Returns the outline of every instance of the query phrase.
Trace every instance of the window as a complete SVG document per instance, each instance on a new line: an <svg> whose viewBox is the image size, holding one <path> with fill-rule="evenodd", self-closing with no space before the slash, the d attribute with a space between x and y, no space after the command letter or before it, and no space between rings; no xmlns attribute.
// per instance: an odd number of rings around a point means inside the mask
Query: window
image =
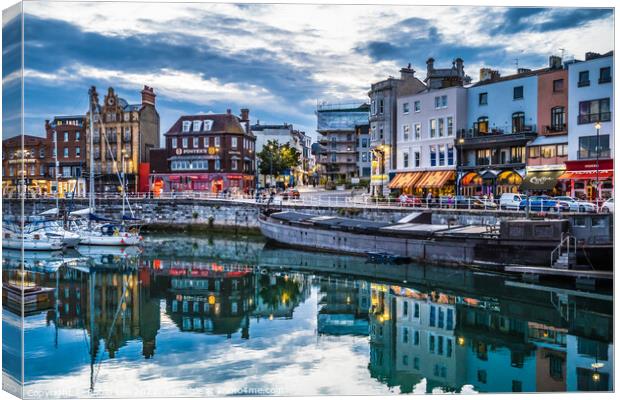
<svg viewBox="0 0 620 400"><path fill-rule="evenodd" d="M597 154L597 146L598 148L598 156L603 158L610 157L609 135L600 135L598 139L598 147L597 144L597 136L589 136L579 137L579 148L578 159L591 159L596 158Z"/></svg>
<svg viewBox="0 0 620 400"><path fill-rule="evenodd" d="M420 167L420 152L414 152L414 166L416 167ZM417 304L415 305L416 311L416 318L420 317L419 316L419 305Z"/></svg>
<svg viewBox="0 0 620 400"><path fill-rule="evenodd" d="M437 354L442 355L443 355L443 336L438 336L437 339Z"/></svg>
<svg viewBox="0 0 620 400"><path fill-rule="evenodd" d="M80 147L76 147L75 150L76 158L79 158L80 156Z"/></svg>
<svg viewBox="0 0 620 400"><path fill-rule="evenodd" d="M45 175L45 167L44 165L40 165L39 174L41 176Z"/></svg>
<svg viewBox="0 0 620 400"><path fill-rule="evenodd" d="M434 353L435 351L435 336L429 334L429 351L430 353Z"/></svg>
<svg viewBox="0 0 620 400"><path fill-rule="evenodd" d="M430 138L434 138L436 134L436 126L437 122L435 119L431 119L429 122L429 134Z"/></svg>
<svg viewBox="0 0 620 400"><path fill-rule="evenodd" d="M430 161L431 167L435 167L437 165L437 161L436 146L432 145L431 147L430 145Z"/></svg>
<svg viewBox="0 0 620 400"><path fill-rule="evenodd" d="M442 95L441 98L441 107L443 108L447 108L447 95Z"/></svg>
<svg viewBox="0 0 620 400"><path fill-rule="evenodd" d="M434 327L436 324L436 308L433 304L432 306L431 304L429 314L430 312L429 319L429 326Z"/></svg>
<svg viewBox="0 0 620 400"><path fill-rule="evenodd" d="M379 139L383 139L384 131L383 125L380 125L379 130Z"/></svg>
<svg viewBox="0 0 620 400"><path fill-rule="evenodd" d="M238 168L238 161L234 159L232 160L231 161L231 169L236 171Z"/></svg>
<svg viewBox="0 0 620 400"><path fill-rule="evenodd" d="M438 135L439 137L443 137L444 135L444 120L443 118L439 118L438 121Z"/></svg>
<svg viewBox="0 0 620 400"><path fill-rule="evenodd" d="M176 148L178 144L177 142L177 138L175 137L174 136L171 140L171 146L172 148Z"/></svg>
<svg viewBox="0 0 620 400"><path fill-rule="evenodd" d="M557 146L557 156L559 157L563 157L568 155L568 145L566 144L561 144Z"/></svg>
<svg viewBox="0 0 620 400"><path fill-rule="evenodd" d="M371 103L371 115L376 115L376 104L375 100L372 100Z"/></svg>
<svg viewBox="0 0 620 400"><path fill-rule="evenodd" d="M407 355L403 355L403 365L406 366L408 365L408 357Z"/></svg>
<svg viewBox="0 0 620 400"><path fill-rule="evenodd" d="M549 354L549 375L553 378L557 380L562 380L563 376L563 365L564 361L562 358L552 354Z"/></svg>
<svg viewBox="0 0 620 400"><path fill-rule="evenodd" d="M80 139L80 131L76 131L75 134L75 141L79 141Z"/></svg>
<svg viewBox="0 0 620 400"><path fill-rule="evenodd" d="M441 97L437 96L434 98L435 104L435 108L440 108L441 106L440 102L440 98Z"/></svg>
<svg viewBox="0 0 620 400"><path fill-rule="evenodd" d="M403 330L403 334L402 339L403 343L408 343L409 337L409 331L407 327L404 327Z"/></svg>
<svg viewBox="0 0 620 400"><path fill-rule="evenodd" d="M210 131L212 127L213 123L213 120L204 120L203 123L204 123L203 128L203 130L208 131Z"/></svg>
<svg viewBox="0 0 620 400"><path fill-rule="evenodd" d="M529 157L532 158L536 158L540 156L540 147L538 146L531 146L533 147L529 147Z"/></svg>
<svg viewBox="0 0 620 400"><path fill-rule="evenodd" d="M368 139L366 138L362 138L361 143L362 148L364 148L368 147Z"/></svg>
<svg viewBox="0 0 620 400"><path fill-rule="evenodd" d="M516 380L512 380L512 392L522 392L522 381Z"/></svg>
<svg viewBox="0 0 620 400"><path fill-rule="evenodd" d="M202 121L198 120L194 120L196 121L193 121L193 131L196 132L200 131L201 125L202 125Z"/></svg>
<svg viewBox="0 0 620 400"><path fill-rule="evenodd" d="M384 100L382 99L380 100L379 101L379 114L383 114L384 112Z"/></svg>
<svg viewBox="0 0 620 400"><path fill-rule="evenodd" d="M421 108L420 103L420 101L414 101L414 112L420 112Z"/></svg>
<svg viewBox="0 0 620 400"><path fill-rule="evenodd" d="M579 107L578 123L581 124L611 121L610 102L610 98L606 98L602 99L580 102Z"/></svg>
<svg viewBox="0 0 620 400"><path fill-rule="evenodd" d="M192 122L190 121L183 121L182 126L182 131L185 132L189 132L191 128Z"/></svg>
<svg viewBox="0 0 620 400"><path fill-rule="evenodd" d="M453 328L453 310L451 309L447 309L446 325L446 329L448 330L452 330Z"/></svg>
<svg viewBox="0 0 620 400"><path fill-rule="evenodd" d="M236 137L232 137L231 140L231 146L233 149L237 149L238 143L238 138Z"/></svg>
<svg viewBox="0 0 620 400"><path fill-rule="evenodd" d="M64 147L63 152L63 156L64 158L68 158L69 156L69 149L66 147Z"/></svg>
<svg viewBox="0 0 620 400"><path fill-rule="evenodd" d="M215 137L214 138L214 146L216 147L220 147L220 138L221 137L217 136Z"/></svg>
<svg viewBox="0 0 620 400"><path fill-rule="evenodd" d="M487 384L486 383L487 381L487 374L485 370L478 370L477 373L477 378L478 382Z"/></svg>
<svg viewBox="0 0 620 400"><path fill-rule="evenodd" d="M447 117L447 136L452 136L453 134L453 117Z"/></svg>
<svg viewBox="0 0 620 400"><path fill-rule="evenodd" d="M188 146L188 139L189 138L186 137L182 138L182 146L183 148L187 148Z"/></svg>
<svg viewBox="0 0 620 400"><path fill-rule="evenodd" d="M559 106L551 109L551 131L555 132L559 132L564 130L566 121L565 120L565 111L564 107Z"/></svg>
<svg viewBox="0 0 620 400"><path fill-rule="evenodd" d="M417 370L419 370L420 366L419 363L419 359L418 357L414 357L413 362L413 368Z"/></svg>
<svg viewBox="0 0 620 400"><path fill-rule="evenodd" d="M447 158L448 160L448 165L454 165L454 146L451 144L449 144L447 148L448 148Z"/></svg>
<svg viewBox="0 0 620 400"><path fill-rule="evenodd" d="M512 114L512 133L519 133L524 131L525 127L525 117L523 112L517 112Z"/></svg>
<svg viewBox="0 0 620 400"><path fill-rule="evenodd" d="M480 93L479 96L479 105L487 105L488 103L488 93L484 92L486 93Z"/></svg>
<svg viewBox="0 0 620 400"><path fill-rule="evenodd" d="M523 86L517 86L513 88L513 98L514 100L523 99Z"/></svg>
<svg viewBox="0 0 620 400"><path fill-rule="evenodd" d="M553 80L553 92L557 93L559 92L563 92L564 90L564 79L556 79L558 80Z"/></svg>
<svg viewBox="0 0 620 400"><path fill-rule="evenodd" d="M444 146L443 144L438 146L439 160L439 164L440 166L444 166L445 164L445 144ZM439 308L440 317L441 319L441 310L443 309ZM440 320L440 324L442 323Z"/></svg>
<svg viewBox="0 0 620 400"><path fill-rule="evenodd" d="M420 340L420 334L418 330L414 331L414 337L413 344L417 346L419 346Z"/></svg>
<svg viewBox="0 0 620 400"><path fill-rule="evenodd" d="M64 132L64 142L68 142L69 140L69 134L68 132Z"/></svg>
<svg viewBox="0 0 620 400"><path fill-rule="evenodd" d="M446 355L447 357L451 357L452 356L453 344L452 339L448 338L446 342Z"/></svg>
<svg viewBox="0 0 620 400"><path fill-rule="evenodd" d="M221 169L221 161L220 159L216 159L215 162L215 170L218 171Z"/></svg>
<svg viewBox="0 0 620 400"><path fill-rule="evenodd" d="M600 68L599 83L599 84L612 82L611 81L611 71L610 67L602 67L604 68Z"/></svg>
<svg viewBox="0 0 620 400"><path fill-rule="evenodd" d="M409 112L409 104L410 103L407 102L403 103L403 112L404 114L408 114Z"/></svg>
<svg viewBox="0 0 620 400"><path fill-rule="evenodd" d="M488 117L484 116L483 117L479 117L476 124L475 129L477 133L481 133L485 134L488 133L489 129L489 124Z"/></svg>
<svg viewBox="0 0 620 400"><path fill-rule="evenodd" d="M587 71L581 71L579 72L579 76L578 87L583 87L588 86L590 85L589 76L589 71L585 70Z"/></svg>
<svg viewBox="0 0 620 400"><path fill-rule="evenodd" d="M421 136L421 124L418 123L414 125L414 138L417 140L419 140Z"/></svg>
<svg viewBox="0 0 620 400"><path fill-rule="evenodd" d="M39 153L39 158L45 158L45 150L44 148L40 148ZM3 156L4 158L4 153Z"/></svg>
<svg viewBox="0 0 620 400"><path fill-rule="evenodd" d="M551 145L549 146L541 146L540 150L541 152L541 156L545 158L548 158L555 157L556 151L556 147L555 145Z"/></svg>
<svg viewBox="0 0 620 400"><path fill-rule="evenodd" d="M409 154L408 152L404 152L403 155L403 168L408 168L409 166Z"/></svg>
<svg viewBox="0 0 620 400"><path fill-rule="evenodd" d="M409 139L409 129L410 129L409 125L403 125L403 141L408 141Z"/></svg>
<svg viewBox="0 0 620 400"><path fill-rule="evenodd" d="M193 137L193 141L192 146L194 148L198 148L199 146L199 137Z"/></svg>

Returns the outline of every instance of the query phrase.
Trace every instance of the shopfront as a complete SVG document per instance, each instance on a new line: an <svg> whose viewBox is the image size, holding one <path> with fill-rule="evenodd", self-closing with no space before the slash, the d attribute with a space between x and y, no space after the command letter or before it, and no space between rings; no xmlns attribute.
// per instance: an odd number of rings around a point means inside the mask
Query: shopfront
<svg viewBox="0 0 620 400"><path fill-rule="evenodd" d="M529 195L543 195L558 196L564 194L564 184L557 179L565 172L561 170L552 171L538 170L528 170L528 171L520 187L520 191Z"/></svg>
<svg viewBox="0 0 620 400"><path fill-rule="evenodd" d="M389 184L389 189L398 189L402 193L410 195L423 196L430 192L434 196L446 196L455 194L455 171L450 170L444 171L434 171L412 172L397 173Z"/></svg>
<svg viewBox="0 0 620 400"><path fill-rule="evenodd" d="M566 170L558 179L566 182L566 191L573 197L590 200L613 198L613 160L609 159L604 159L596 162L596 160L578 161L566 161Z"/></svg>
<svg viewBox="0 0 620 400"><path fill-rule="evenodd" d="M182 192L189 191L218 193L226 190L232 193L245 193L254 188L254 176L245 174L206 173L201 174L155 174L151 177L152 181L152 190L156 195L165 192Z"/></svg>
<svg viewBox="0 0 620 400"><path fill-rule="evenodd" d="M488 169L490 170L467 172L462 176L460 184L460 192L465 196L494 196L498 197L505 193L518 193L519 188L523 181L523 177L521 171L509 170L502 171Z"/></svg>

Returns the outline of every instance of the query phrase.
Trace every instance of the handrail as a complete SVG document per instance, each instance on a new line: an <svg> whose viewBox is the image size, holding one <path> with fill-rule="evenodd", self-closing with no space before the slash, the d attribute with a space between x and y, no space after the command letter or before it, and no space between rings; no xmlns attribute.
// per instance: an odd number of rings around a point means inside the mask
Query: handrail
<svg viewBox="0 0 620 400"><path fill-rule="evenodd" d="M571 251L571 241L573 245L572 251L575 255L577 251L577 241L576 237L572 236L568 233L561 232L561 240L559 244L553 249L550 255L550 266L553 266L554 262L561 256L564 245L566 244L567 255L570 255Z"/></svg>

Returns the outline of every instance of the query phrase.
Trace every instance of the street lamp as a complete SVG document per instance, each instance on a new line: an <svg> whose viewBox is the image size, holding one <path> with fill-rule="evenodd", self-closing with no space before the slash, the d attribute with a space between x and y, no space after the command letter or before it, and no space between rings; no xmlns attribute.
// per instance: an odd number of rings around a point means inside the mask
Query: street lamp
<svg viewBox="0 0 620 400"><path fill-rule="evenodd" d="M274 147L273 145L269 145L269 147L270 153L269 151L270 157L270 189L273 185L273 153Z"/></svg>
<svg viewBox="0 0 620 400"><path fill-rule="evenodd" d="M598 208L599 192L599 168L600 146L600 131L601 125L599 121L598 120L595 124L596 132L596 179L595 186L597 206Z"/></svg>
<svg viewBox="0 0 620 400"><path fill-rule="evenodd" d="M463 137L458 138L459 150L459 160L457 164L457 170L461 170L462 173L463 159L463 146L464 142L465 142ZM460 189L460 180L457 173L457 180L456 185L457 191L456 195L459 195Z"/></svg>

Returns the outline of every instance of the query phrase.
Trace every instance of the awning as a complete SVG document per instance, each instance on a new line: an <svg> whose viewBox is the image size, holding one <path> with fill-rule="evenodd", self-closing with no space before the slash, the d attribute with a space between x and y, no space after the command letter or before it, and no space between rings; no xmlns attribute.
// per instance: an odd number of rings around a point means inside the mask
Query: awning
<svg viewBox="0 0 620 400"><path fill-rule="evenodd" d="M167 177L170 182L175 182L180 181L180 176L176 175L171 175Z"/></svg>
<svg viewBox="0 0 620 400"><path fill-rule="evenodd" d="M556 185L559 177L562 175L563 171L532 171L527 174L523 180L522 184L520 186L520 190L549 190L553 189Z"/></svg>
<svg viewBox="0 0 620 400"><path fill-rule="evenodd" d="M409 187L424 188L439 188L445 185L446 182L451 179L455 180L455 171L428 171L424 172L415 172L397 173L395 178L390 182L389 187L391 189L400 189Z"/></svg>
<svg viewBox="0 0 620 400"><path fill-rule="evenodd" d="M586 170L584 171L566 171L557 179L562 180L597 180L597 170ZM598 173L598 180L605 180L613 178L613 170L599 170Z"/></svg>

